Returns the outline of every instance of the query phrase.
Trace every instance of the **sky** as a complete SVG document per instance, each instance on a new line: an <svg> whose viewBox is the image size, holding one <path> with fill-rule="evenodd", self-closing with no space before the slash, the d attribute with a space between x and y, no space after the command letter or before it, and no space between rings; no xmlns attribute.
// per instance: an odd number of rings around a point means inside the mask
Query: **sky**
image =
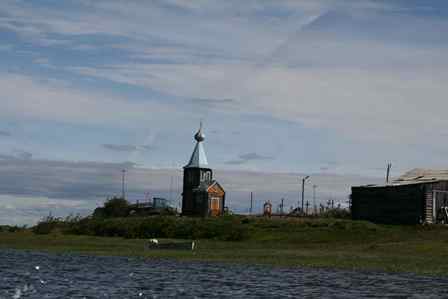
<svg viewBox="0 0 448 299"><path fill-rule="evenodd" d="M167 0L163 1L71 0L1 0L0 14L0 223L32 223L49 212L58 214L87 213L109 196L119 192L121 168L129 169L128 188L134 199L143 198L145 192L172 197L175 203L179 197L181 169L187 163L194 146L193 136L202 119L206 136L205 147L210 164L231 196L229 203L235 210L243 211L247 192L253 191L260 195L260 202L285 196L294 204L300 176L310 174L316 179L307 186L307 195L313 183L319 186L318 200L324 202L333 196L343 203L352 184L376 182L384 176L386 164L390 162L395 176L413 168L448 168L444 158L448 150L447 84L448 80L448 3L443 0L329 0L259 1Z"/></svg>

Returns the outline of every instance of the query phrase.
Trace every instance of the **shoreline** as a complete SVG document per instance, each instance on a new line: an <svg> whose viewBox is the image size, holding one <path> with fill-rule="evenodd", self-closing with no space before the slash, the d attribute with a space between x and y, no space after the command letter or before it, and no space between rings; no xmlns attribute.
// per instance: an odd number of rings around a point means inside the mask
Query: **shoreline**
<svg viewBox="0 0 448 299"><path fill-rule="evenodd" d="M448 253L446 246L448 238L448 228L442 227L423 228L425 227L388 226L369 224L365 227L361 225L356 229L341 228L333 225L325 228L317 227L303 227L292 232L281 229L264 228L260 231L251 230L251 236L248 240L231 242L206 239L195 240L196 246L194 251L172 249L164 250L152 249L147 251L143 248L148 239L127 239L119 237L106 237L62 234L57 232L38 236L30 231L14 232L0 232L0 249L11 249L41 251L53 253L69 253L93 255L172 259L184 261L220 262L227 263L289 267L303 267L340 269L362 271L400 272L418 274L444 276L448 276L448 264L446 260ZM354 221L345 220L337 222L352 226L356 226ZM179 240L159 239L163 242L179 242ZM269 224L271 220L266 220L265 224Z"/></svg>

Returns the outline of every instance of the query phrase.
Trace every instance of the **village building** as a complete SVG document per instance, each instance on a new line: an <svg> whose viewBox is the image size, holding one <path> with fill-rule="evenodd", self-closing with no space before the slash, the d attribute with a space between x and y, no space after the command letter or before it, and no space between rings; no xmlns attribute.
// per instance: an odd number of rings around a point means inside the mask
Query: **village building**
<svg viewBox="0 0 448 299"><path fill-rule="evenodd" d="M136 216L146 216L153 215L170 214L174 212L174 211L168 204L166 199L158 197L153 197L152 201L148 200L144 201L138 201L135 203L129 205L129 215Z"/></svg>
<svg viewBox="0 0 448 299"><path fill-rule="evenodd" d="M222 186L217 181L213 179L213 172L208 163L203 144L205 137L202 131L202 123L199 130L194 136L196 144L188 164L184 167L183 182L182 205L182 215L191 216L199 216L203 217L212 216L220 216L224 214L225 200L225 192Z"/></svg>
<svg viewBox="0 0 448 299"><path fill-rule="evenodd" d="M371 185L352 187L351 202L352 218L356 220L366 220L379 223L409 224L438 223L448 223L448 170L438 170L414 169L395 180L390 183L382 185Z"/></svg>

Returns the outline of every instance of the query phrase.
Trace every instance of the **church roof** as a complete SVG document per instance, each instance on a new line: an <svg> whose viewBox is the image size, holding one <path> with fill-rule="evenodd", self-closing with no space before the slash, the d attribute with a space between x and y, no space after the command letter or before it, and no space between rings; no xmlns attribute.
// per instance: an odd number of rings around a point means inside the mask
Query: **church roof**
<svg viewBox="0 0 448 299"><path fill-rule="evenodd" d="M186 168L208 168L208 163L204 148L201 142L197 142L189 162L185 167Z"/></svg>
<svg viewBox="0 0 448 299"><path fill-rule="evenodd" d="M209 188L209 187L213 185L215 181L204 181L200 183L199 186L194 189L194 191L196 191L207 192Z"/></svg>
<svg viewBox="0 0 448 299"><path fill-rule="evenodd" d="M205 181L200 183L198 187L194 189L194 191L205 192L209 192L214 186L218 186L217 187L224 192L224 190L222 186L215 180L211 180L213 181Z"/></svg>
<svg viewBox="0 0 448 299"><path fill-rule="evenodd" d="M205 137L205 136L202 132L202 123L201 126L199 130L195 135L194 137L196 141L196 144L188 164L184 167L187 168L209 168L208 163L204 148L202 142L204 141Z"/></svg>

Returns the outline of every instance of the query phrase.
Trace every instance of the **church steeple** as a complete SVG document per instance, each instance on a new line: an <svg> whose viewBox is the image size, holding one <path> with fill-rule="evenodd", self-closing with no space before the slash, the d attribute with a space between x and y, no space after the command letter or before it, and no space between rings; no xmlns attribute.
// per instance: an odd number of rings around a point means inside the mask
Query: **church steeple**
<svg viewBox="0 0 448 299"><path fill-rule="evenodd" d="M202 127L202 123L201 121L199 129L194 136L196 144L188 164L184 168L182 203L182 214L185 215L206 217L207 216L219 216L224 214L225 198L225 191L219 184L217 181L213 180L213 172L211 168L209 168L203 145L205 138Z"/></svg>
<svg viewBox="0 0 448 299"><path fill-rule="evenodd" d="M208 163L204 148L202 143L205 139L205 136L202 131L202 123L201 121L200 126L200 127L196 134L194 136L195 141L196 139L196 144L188 164L184 167L187 168L209 168Z"/></svg>

